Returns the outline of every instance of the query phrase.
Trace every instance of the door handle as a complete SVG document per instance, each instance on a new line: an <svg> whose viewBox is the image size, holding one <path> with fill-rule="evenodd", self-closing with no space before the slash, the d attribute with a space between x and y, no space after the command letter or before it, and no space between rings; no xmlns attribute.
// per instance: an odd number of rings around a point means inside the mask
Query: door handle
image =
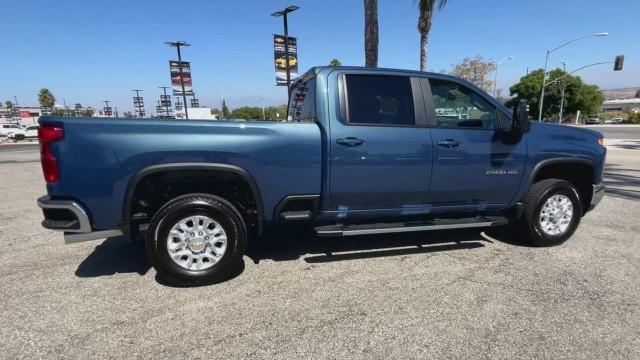
<svg viewBox="0 0 640 360"><path fill-rule="evenodd" d="M365 142L361 139L360 139L353 137L346 137L348 138L344 138L338 139L337 138L336 143L340 145L351 147L359 146L363 144Z"/></svg>
<svg viewBox="0 0 640 360"><path fill-rule="evenodd" d="M438 146L449 148L455 148L459 146L460 146L460 142L456 140L450 139L446 139L444 140L439 140L437 143Z"/></svg>

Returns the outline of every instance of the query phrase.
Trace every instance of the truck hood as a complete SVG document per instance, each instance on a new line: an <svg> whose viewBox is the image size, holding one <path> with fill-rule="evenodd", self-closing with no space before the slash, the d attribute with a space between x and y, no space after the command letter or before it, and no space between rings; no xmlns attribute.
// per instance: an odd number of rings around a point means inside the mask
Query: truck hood
<svg viewBox="0 0 640 360"><path fill-rule="evenodd" d="M578 126L566 125L552 123L548 123L536 121L532 121L532 130L536 130L544 132L566 134L570 134L574 136L580 136L591 137L596 139L603 138L603 134L597 131Z"/></svg>

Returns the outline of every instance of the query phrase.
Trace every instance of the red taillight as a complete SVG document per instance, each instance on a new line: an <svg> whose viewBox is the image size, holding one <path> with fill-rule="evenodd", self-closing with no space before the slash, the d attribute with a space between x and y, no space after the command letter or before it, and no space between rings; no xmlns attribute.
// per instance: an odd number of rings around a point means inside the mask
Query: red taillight
<svg viewBox="0 0 640 360"><path fill-rule="evenodd" d="M51 151L51 143L61 140L64 134L62 127L54 125L41 125L38 131L38 138L40 143L41 157L41 162L45 181L49 183L54 183L59 181L59 174L57 160Z"/></svg>

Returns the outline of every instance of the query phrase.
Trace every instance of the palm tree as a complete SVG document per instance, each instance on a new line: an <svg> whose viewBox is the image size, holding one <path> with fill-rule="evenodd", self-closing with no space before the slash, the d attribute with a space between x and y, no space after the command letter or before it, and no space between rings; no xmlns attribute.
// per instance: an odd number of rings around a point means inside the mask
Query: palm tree
<svg viewBox="0 0 640 360"><path fill-rule="evenodd" d="M329 66L341 66L341 63L339 59L335 58L334 58L330 61Z"/></svg>
<svg viewBox="0 0 640 360"><path fill-rule="evenodd" d="M43 108L51 111L53 108L55 104L55 98L54 96L49 89L46 88L42 88L39 92L38 96L38 100L40 104Z"/></svg>
<svg viewBox="0 0 640 360"><path fill-rule="evenodd" d="M443 9L448 1L446 0L418 0L419 4L419 13L418 30L420 33L420 71L427 71L427 58L428 36L431 28L432 18L434 12L434 8L437 4L438 9Z"/></svg>
<svg viewBox="0 0 640 360"><path fill-rule="evenodd" d="M377 0L364 0L365 20L365 66L370 67L377 67L378 59L378 27L377 4Z"/></svg>

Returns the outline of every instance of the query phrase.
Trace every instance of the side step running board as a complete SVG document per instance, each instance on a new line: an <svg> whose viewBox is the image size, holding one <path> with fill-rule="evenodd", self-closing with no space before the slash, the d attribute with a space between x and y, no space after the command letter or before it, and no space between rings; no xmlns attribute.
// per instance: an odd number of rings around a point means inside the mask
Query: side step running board
<svg viewBox="0 0 640 360"><path fill-rule="evenodd" d="M439 230L490 227L495 226L506 225L508 222L507 218L495 216L485 216L483 217L449 219L436 219L425 221L397 223L384 223L351 225L331 225L316 227L315 230L318 236L334 237L345 236L380 234Z"/></svg>

